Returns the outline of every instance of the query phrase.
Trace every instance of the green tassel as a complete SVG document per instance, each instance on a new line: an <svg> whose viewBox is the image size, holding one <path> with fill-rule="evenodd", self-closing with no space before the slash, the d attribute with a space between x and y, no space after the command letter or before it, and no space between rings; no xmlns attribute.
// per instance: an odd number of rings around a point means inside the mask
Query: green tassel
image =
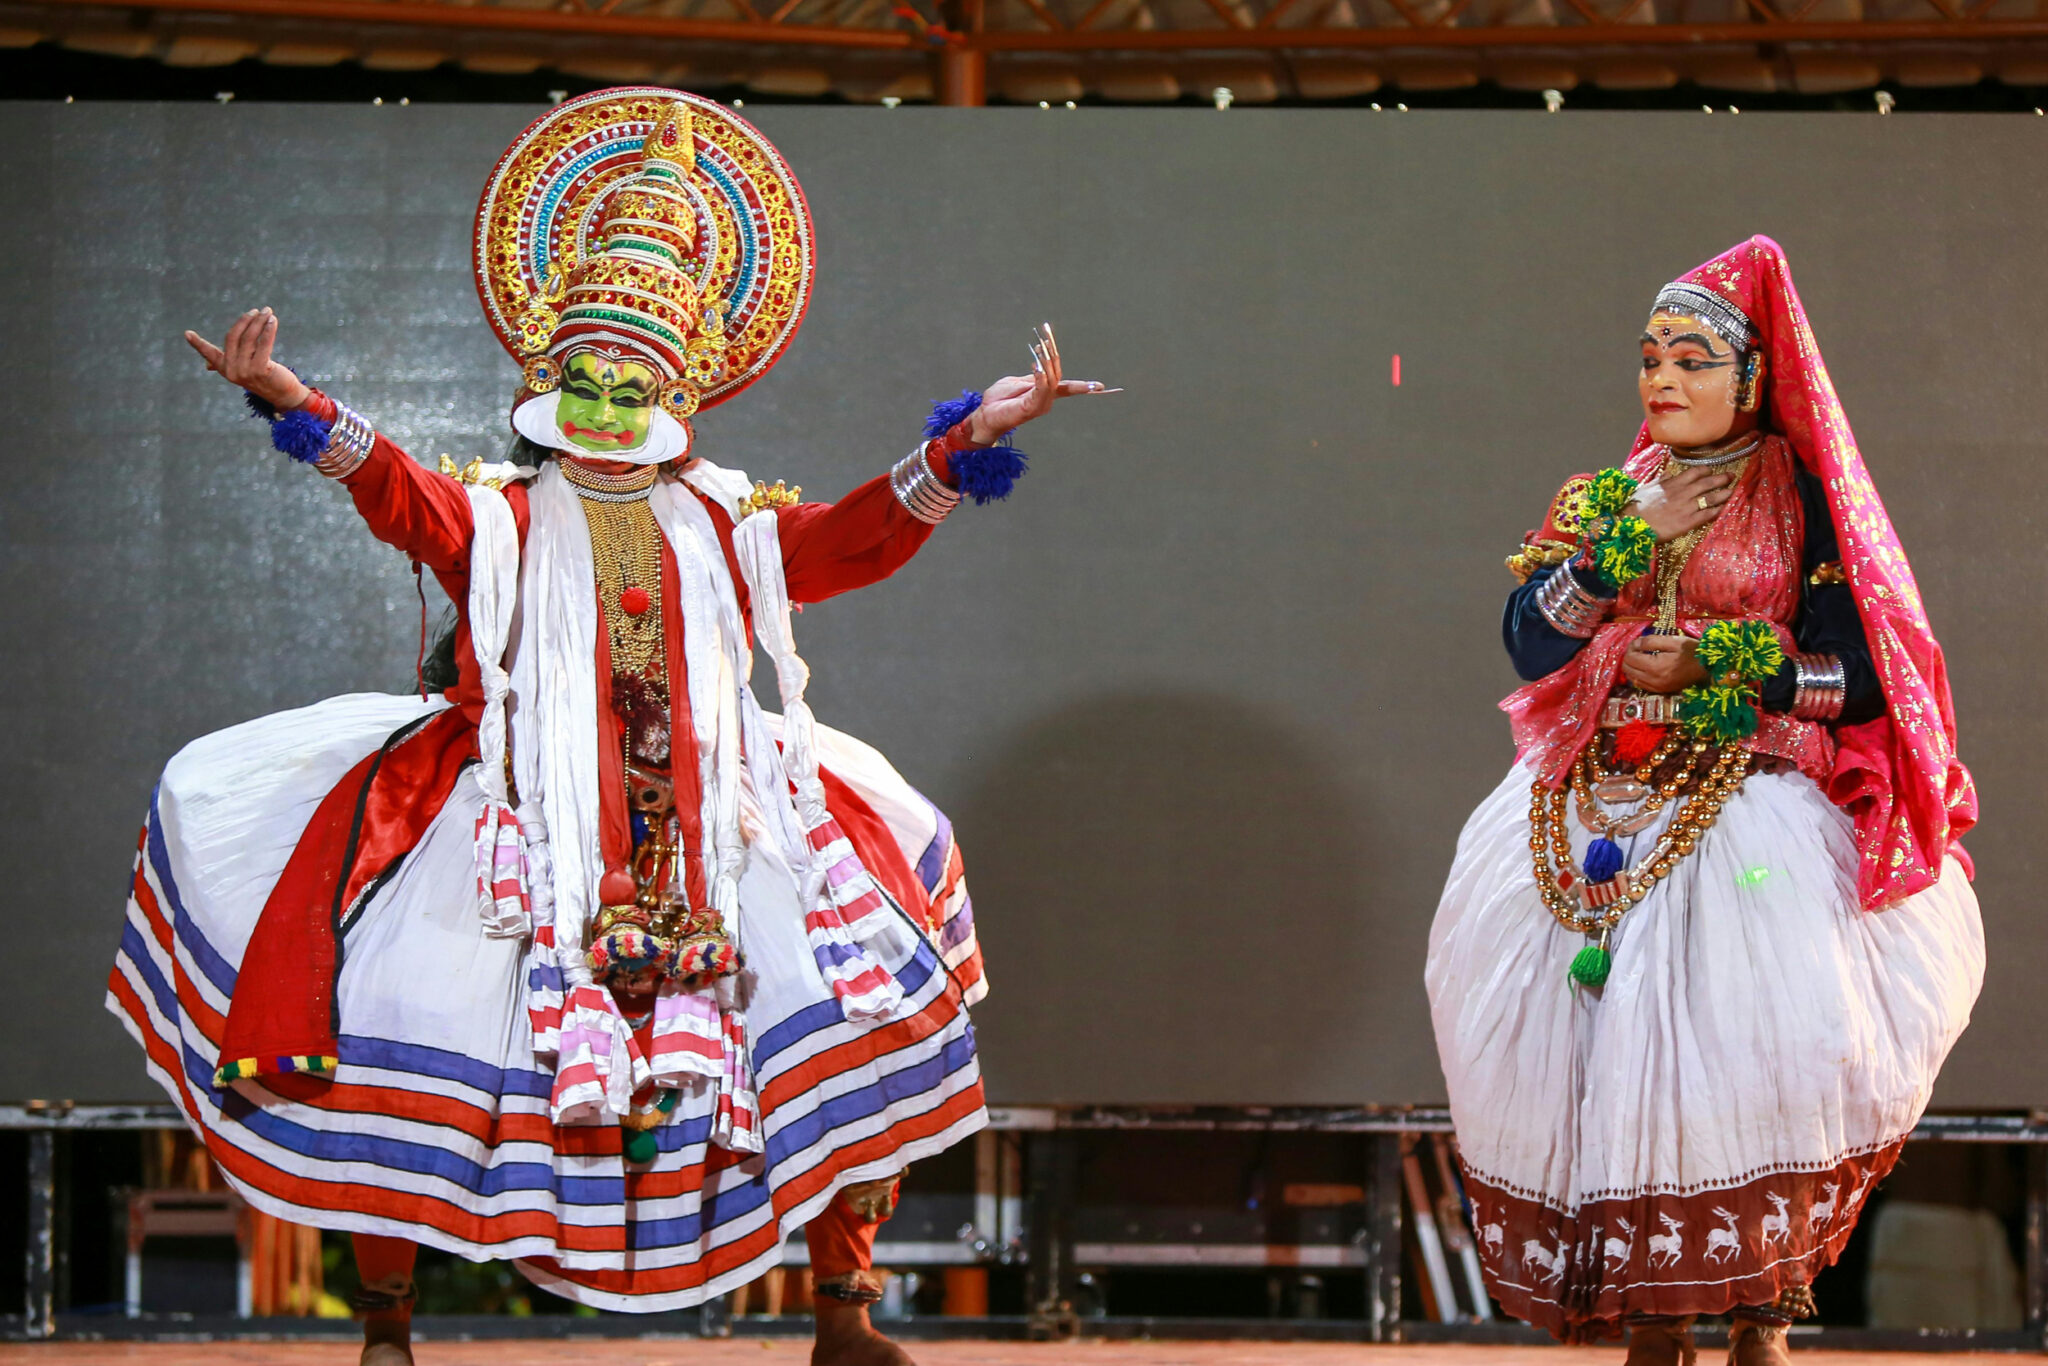
<svg viewBox="0 0 2048 1366"><path fill-rule="evenodd" d="M1575 982L1588 987L1601 987L1607 979L1611 965L1611 954L1599 943L1590 943L1579 951L1570 965L1569 976Z"/></svg>
<svg viewBox="0 0 2048 1366"><path fill-rule="evenodd" d="M1655 533L1642 518L1623 515L1605 526L1591 544L1594 567L1609 585L1618 588L1648 573L1653 564L1657 543Z"/></svg>
<svg viewBox="0 0 2048 1366"><path fill-rule="evenodd" d="M1685 689L1680 695L1678 710L1681 723L1694 737L1720 745L1732 745L1756 733L1760 719L1750 701L1754 685L1744 684L1715 683Z"/></svg>
<svg viewBox="0 0 2048 1366"><path fill-rule="evenodd" d="M1696 657L1716 683L1760 682L1776 674L1784 662L1783 646L1767 622L1752 620L1730 620L1711 623L1703 631L1696 648Z"/></svg>
<svg viewBox="0 0 2048 1366"><path fill-rule="evenodd" d="M658 1146L654 1133L650 1130L627 1130L623 1140L623 1152L627 1161L638 1164L652 1162L658 1153Z"/></svg>
<svg viewBox="0 0 2048 1366"><path fill-rule="evenodd" d="M1638 488L1638 481L1618 469L1603 469L1593 476L1581 497L1578 510L1582 521L1589 523L1618 514L1633 498Z"/></svg>

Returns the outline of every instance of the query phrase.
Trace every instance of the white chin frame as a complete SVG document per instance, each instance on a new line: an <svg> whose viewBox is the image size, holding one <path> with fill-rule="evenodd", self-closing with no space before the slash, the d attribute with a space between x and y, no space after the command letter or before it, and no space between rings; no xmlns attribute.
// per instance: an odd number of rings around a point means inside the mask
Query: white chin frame
<svg viewBox="0 0 2048 1366"><path fill-rule="evenodd" d="M658 464L687 456L691 443L690 431L685 424L666 412L657 411L652 420L647 438L638 448L614 452L596 451L576 445L560 432L557 419L561 392L557 390L528 400L516 408L512 416L512 425L518 433L539 446L584 459L617 461L642 466Z"/></svg>

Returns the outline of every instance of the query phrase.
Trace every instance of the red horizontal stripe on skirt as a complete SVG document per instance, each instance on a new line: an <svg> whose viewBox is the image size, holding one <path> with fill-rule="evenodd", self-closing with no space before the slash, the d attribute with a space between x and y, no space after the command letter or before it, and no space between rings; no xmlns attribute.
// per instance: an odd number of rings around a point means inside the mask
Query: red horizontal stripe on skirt
<svg viewBox="0 0 2048 1366"><path fill-rule="evenodd" d="M190 979L177 955L174 933L152 889L139 871L134 883L134 897L152 934L164 949L171 965L173 989L180 1006L208 1041L216 1046L224 1025L224 1017L209 1004Z"/></svg>
<svg viewBox="0 0 2048 1366"><path fill-rule="evenodd" d="M124 1011L140 1030L147 1056L174 1079L178 1088L178 1098L189 1119L197 1124L199 1118L196 1103L190 1092L178 1047L158 1034L151 1022L148 1009L126 977L121 973L118 960L110 976L109 990L120 1002Z"/></svg>
<svg viewBox="0 0 2048 1366"><path fill-rule="evenodd" d="M691 1289L767 1254L781 1242L780 1217L821 1191L847 1169L884 1156L907 1143L929 1137L960 1121L982 1105L982 1087L979 1080L933 1111L901 1121L883 1133L838 1150L809 1171L775 1188L772 1196L776 1219L742 1238L708 1251L698 1263L629 1273L605 1270L589 1271L562 1268L549 1261L534 1260L577 1284L618 1295L668 1294Z"/></svg>
<svg viewBox="0 0 2048 1366"><path fill-rule="evenodd" d="M450 1128L487 1146L516 1142L538 1143L561 1152L585 1151L556 1141L556 1127L545 1113L498 1112L455 1098L398 1087L328 1080L301 1074L284 1074L264 1079L265 1086L280 1097L326 1113L376 1115Z"/></svg>
<svg viewBox="0 0 2048 1366"><path fill-rule="evenodd" d="M876 1061L880 1057L939 1033L960 1014L960 992L949 982L944 992L914 1016L868 1031L848 1042L829 1048L762 1085L759 1096L765 1114L824 1083L829 1078Z"/></svg>

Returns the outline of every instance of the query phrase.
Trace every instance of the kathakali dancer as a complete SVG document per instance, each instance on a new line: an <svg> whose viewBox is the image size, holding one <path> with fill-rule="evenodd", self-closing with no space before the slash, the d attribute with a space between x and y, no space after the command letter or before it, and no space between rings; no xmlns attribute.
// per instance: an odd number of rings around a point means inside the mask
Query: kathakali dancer
<svg viewBox="0 0 2048 1366"><path fill-rule="evenodd" d="M1639 344L1643 426L1624 467L1570 480L1510 565L1525 581L1509 598L1503 634L1524 686L1507 699L1518 761L1464 828L1430 939L1426 982L1488 1285L1505 1309L1568 1340L1628 1333L1630 1363L1691 1362L1695 1316L1732 1313L1731 1362L1784 1361L1784 1326L1811 1307L1810 1281L1839 1255L1873 1186L1890 1170L1974 1004L1985 964L1981 922L1959 836L1975 822L1973 781L1959 759L1945 666L1906 559L1859 454L1778 244L1757 236L1661 289Z"/></svg>
<svg viewBox="0 0 2048 1366"><path fill-rule="evenodd" d="M267 308L243 315L218 347L186 334L211 368L247 389L279 447L343 485L373 533L433 571L458 608L454 684L438 696L349 695L196 740L166 768L145 824L109 999L233 1186L266 1213L355 1235L369 1361L406 1362L415 1246L516 1263L536 1284L589 1306L636 1311L690 1306L757 1277L805 1225L818 1292L818 1362L904 1361L870 1326L872 1242L904 1169L985 1123L969 1007L985 990L961 861L948 821L869 747L812 721L790 610L888 577L966 495L1000 498L1023 467L1006 433L1091 384L1065 381L1049 329L1034 344L1033 372L937 407L917 450L836 504L808 504L694 456L690 416L758 380L786 349L809 301L814 250L808 212L792 171L755 129L718 104L665 89L605 90L558 106L522 133L490 177L476 223L475 270L489 322L523 368L513 462L436 473L270 358L278 321ZM779 678L782 715L764 712L749 687L756 638Z"/></svg>

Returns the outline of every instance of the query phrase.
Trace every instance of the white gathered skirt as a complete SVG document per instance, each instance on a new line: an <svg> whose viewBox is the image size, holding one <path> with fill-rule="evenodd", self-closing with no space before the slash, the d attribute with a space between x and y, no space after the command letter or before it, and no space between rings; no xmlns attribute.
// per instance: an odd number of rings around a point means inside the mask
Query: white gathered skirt
<svg viewBox="0 0 2048 1366"><path fill-rule="evenodd" d="M1837 1257L1865 1198L1923 1112L1942 1061L1968 1021L1985 965L1975 892L1952 858L1937 885L1881 913L1860 910L1852 822L1798 772L1752 774L1696 847L1613 931L1611 976L1599 990L1574 987L1567 968L1587 939L1558 925L1536 891L1529 848L1532 775L1518 764L1468 821L1432 928L1426 972L1433 1021L1489 1286L1508 1311L1566 1337L1603 1336L1623 1315L1712 1313L1769 1302ZM1622 847L1632 867L1679 805ZM1575 860L1592 837L1573 816Z"/></svg>
<svg viewBox="0 0 2048 1366"><path fill-rule="evenodd" d="M439 708L440 702L361 693L267 717L194 741L165 770L146 825L107 1003L146 1050L149 1068L204 1138L232 1184L260 1210L318 1227L407 1237L475 1259L513 1258L534 1282L590 1306L643 1311L689 1306L752 1279L779 1260L784 1240L847 1184L888 1176L972 1133L986 1122L968 1006L982 991L970 908L948 822L868 746L819 726L821 759L885 820L932 902L911 912L941 914L945 932L886 965L904 987L905 1008L887 1023L863 1028L845 1020L807 939L796 877L766 843L754 846L739 888L749 968L758 977L748 1022L766 1152L746 1157L712 1146L710 1091L685 1089L649 1163L626 1163L617 1125L557 1126L549 1118L551 1071L536 1060L527 1010L532 971L525 940L487 936L477 906L473 841L482 795L465 775L398 869L345 932L338 985L339 1065L331 1084L290 1077L244 1079L223 1090L210 1084L243 954L267 899L319 801L394 730Z"/></svg>

